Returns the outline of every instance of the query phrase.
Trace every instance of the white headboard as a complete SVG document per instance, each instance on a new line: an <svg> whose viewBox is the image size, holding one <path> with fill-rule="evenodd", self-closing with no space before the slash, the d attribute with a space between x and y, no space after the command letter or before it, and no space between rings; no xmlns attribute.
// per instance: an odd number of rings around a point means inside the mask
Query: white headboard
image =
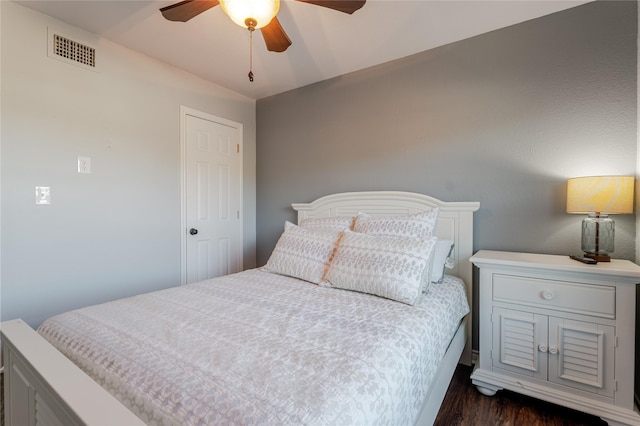
<svg viewBox="0 0 640 426"><path fill-rule="evenodd" d="M473 213L479 209L479 202L445 202L429 196L416 193L396 191L370 191L368 192L353 192L341 193L325 196L309 203L296 203L291 205L298 213L298 223L305 218L312 218L334 216L354 216L361 212L374 216L401 215L411 214L439 207L440 211L436 229L436 237L453 240L455 244L452 256L454 267L445 273L457 276L464 280L467 290L467 295L470 307L472 303L472 265L469 259L473 253ZM470 365L471 349L471 314L467 323L467 345L463 354L463 362Z"/></svg>

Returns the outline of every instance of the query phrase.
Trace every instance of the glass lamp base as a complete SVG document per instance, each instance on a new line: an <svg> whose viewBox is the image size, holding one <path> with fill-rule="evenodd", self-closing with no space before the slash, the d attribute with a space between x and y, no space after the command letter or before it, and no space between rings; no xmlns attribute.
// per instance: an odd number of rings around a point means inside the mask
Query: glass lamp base
<svg viewBox="0 0 640 426"><path fill-rule="evenodd" d="M591 214L586 218L582 220L582 235L581 246L585 256L601 262L610 262L610 255L614 250L614 221L605 214Z"/></svg>

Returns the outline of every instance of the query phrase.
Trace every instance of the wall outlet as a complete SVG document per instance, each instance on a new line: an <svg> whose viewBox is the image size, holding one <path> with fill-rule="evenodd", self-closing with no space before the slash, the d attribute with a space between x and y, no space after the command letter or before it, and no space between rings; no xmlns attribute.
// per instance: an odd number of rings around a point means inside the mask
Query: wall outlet
<svg viewBox="0 0 640 426"><path fill-rule="evenodd" d="M78 173L90 174L91 172L91 157L78 156Z"/></svg>

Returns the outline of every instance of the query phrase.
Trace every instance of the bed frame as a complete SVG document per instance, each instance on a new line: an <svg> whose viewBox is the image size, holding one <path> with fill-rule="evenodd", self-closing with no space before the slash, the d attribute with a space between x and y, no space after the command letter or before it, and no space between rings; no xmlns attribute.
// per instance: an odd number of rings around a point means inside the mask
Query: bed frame
<svg viewBox="0 0 640 426"><path fill-rule="evenodd" d="M4 384L5 426L37 425L143 425L142 421L20 319L0 323L0 331L4 360ZM452 239L455 243L453 256L454 266L448 273L462 278L466 284L468 300L471 306L472 286L472 265L469 261L473 250L473 212L479 209L478 202L445 202L421 194L392 191L375 191L345 193L326 196L306 204L293 204L293 208L298 212L298 222L304 218L351 215L364 212L374 216L408 214L439 207L440 213L435 234L441 238ZM458 362L471 365L471 314L469 314L458 329L439 368L416 424L423 425L433 424Z"/></svg>

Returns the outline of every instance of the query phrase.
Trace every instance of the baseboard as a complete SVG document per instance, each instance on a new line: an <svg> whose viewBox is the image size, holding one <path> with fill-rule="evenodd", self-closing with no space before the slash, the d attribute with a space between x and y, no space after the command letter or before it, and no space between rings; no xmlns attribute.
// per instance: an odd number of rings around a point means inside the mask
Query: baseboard
<svg viewBox="0 0 640 426"><path fill-rule="evenodd" d="M0 426L4 426L4 415L5 411L4 406L4 366L0 367Z"/></svg>
<svg viewBox="0 0 640 426"><path fill-rule="evenodd" d="M472 350L472 354L471 361L472 365L476 365L478 363L479 355L479 351L477 350Z"/></svg>

